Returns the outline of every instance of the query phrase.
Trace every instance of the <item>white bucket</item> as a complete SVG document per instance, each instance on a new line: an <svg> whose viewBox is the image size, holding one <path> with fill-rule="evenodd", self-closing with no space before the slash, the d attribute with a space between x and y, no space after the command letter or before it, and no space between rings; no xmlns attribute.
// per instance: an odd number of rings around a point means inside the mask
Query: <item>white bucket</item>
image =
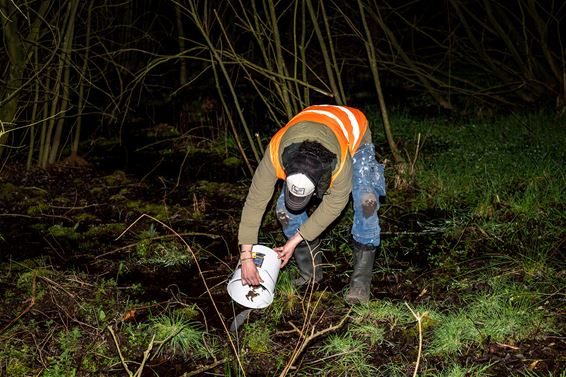
<svg viewBox="0 0 566 377"><path fill-rule="evenodd" d="M254 287L247 285L242 285L241 278L241 266L239 262L233 275L227 286L228 293L234 301L246 307L258 309L267 307L272 303L274 296L274 290L280 269L281 261L275 251L263 245L254 245L252 249L252 256L258 270L260 276L263 282L260 286Z"/></svg>

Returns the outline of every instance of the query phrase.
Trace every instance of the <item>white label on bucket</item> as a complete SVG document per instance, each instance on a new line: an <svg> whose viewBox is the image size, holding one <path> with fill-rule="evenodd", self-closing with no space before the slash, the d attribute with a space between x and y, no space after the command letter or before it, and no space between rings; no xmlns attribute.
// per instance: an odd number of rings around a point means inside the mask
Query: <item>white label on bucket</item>
<svg viewBox="0 0 566 377"><path fill-rule="evenodd" d="M255 264L258 268L261 268L262 267L265 255L266 254L264 254L257 252L252 252L252 256Z"/></svg>

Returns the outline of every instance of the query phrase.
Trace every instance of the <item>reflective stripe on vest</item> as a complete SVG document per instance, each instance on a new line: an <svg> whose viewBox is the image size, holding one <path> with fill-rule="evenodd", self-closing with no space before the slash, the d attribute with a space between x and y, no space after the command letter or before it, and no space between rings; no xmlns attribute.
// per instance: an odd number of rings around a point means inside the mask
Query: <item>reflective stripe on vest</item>
<svg viewBox="0 0 566 377"><path fill-rule="evenodd" d="M367 128L367 120L364 114L360 111L350 107L330 105L318 105L308 107L299 113L294 117L272 137L269 146L271 159L275 168L276 174L279 179L285 179L286 175L279 158L279 148L282 137L289 128L300 122L314 122L322 124L330 128L335 135L340 145L341 154L338 168L332 177L331 184L342 169L348 152L352 157L360 145L361 139Z"/></svg>

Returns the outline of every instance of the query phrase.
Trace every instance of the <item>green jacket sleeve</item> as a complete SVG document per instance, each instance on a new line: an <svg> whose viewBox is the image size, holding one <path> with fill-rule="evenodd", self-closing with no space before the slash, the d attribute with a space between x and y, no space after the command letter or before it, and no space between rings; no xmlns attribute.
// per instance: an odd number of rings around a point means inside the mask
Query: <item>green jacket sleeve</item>
<svg viewBox="0 0 566 377"><path fill-rule="evenodd" d="M265 210L273 195L275 186L277 179L274 167L270 157L269 150L267 150L259 164L254 174L242 212L239 226L238 237L239 244L257 244L258 240L258 234L259 230Z"/></svg>

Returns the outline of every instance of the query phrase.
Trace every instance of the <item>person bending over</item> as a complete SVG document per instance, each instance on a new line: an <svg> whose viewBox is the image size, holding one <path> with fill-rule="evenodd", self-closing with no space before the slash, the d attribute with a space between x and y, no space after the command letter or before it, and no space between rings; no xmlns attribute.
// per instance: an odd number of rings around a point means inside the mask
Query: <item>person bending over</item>
<svg viewBox="0 0 566 377"><path fill-rule="evenodd" d="M375 160L375 149L365 115L359 110L351 107L330 105L314 105L301 111L273 136L265 153L254 174L242 212L238 234L242 272L241 276L243 285L259 285L262 281L251 254L252 246L258 242L258 231L267 206L273 195L277 180L285 181L276 205L276 214L287 240L284 245L274 248L282 261L281 267L286 266L293 254L301 275L293 282L298 286L311 281L319 282L323 279L319 236L341 213L347 205L352 194L354 210L352 230L353 244L353 271L346 301L351 304L367 302L370 296L370 286L376 250L380 243L380 230L378 213L380 196L385 196L384 166ZM313 197L319 198L317 207L308 216L307 207Z"/></svg>

